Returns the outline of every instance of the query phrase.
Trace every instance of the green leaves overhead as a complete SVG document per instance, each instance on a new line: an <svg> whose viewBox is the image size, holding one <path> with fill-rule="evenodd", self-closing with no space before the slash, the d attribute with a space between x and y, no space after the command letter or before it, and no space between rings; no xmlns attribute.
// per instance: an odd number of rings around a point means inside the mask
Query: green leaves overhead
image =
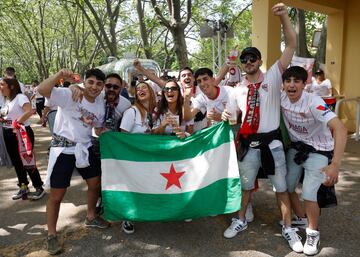
<svg viewBox="0 0 360 257"><path fill-rule="evenodd" d="M211 39L200 39L200 27L206 19L221 20L234 30L234 38L227 39L227 52L233 47L241 49L251 44L251 29L252 19L251 8L252 0L239 0L174 0L170 1L160 0L39 0L35 1L21 0L0 0L0 68L2 72L8 66L14 66L17 71L18 76L23 82L28 83L33 79L44 79L64 66L82 74L87 69L105 63L109 54L120 58L127 53L132 53L141 58L151 57L157 61L161 67L177 69L187 64L195 68L202 66L212 67L212 50ZM307 20L306 25L308 42L318 24L322 24L325 18L316 14L306 13ZM222 52L222 57L227 53ZM141 33L140 24L143 28Z"/></svg>

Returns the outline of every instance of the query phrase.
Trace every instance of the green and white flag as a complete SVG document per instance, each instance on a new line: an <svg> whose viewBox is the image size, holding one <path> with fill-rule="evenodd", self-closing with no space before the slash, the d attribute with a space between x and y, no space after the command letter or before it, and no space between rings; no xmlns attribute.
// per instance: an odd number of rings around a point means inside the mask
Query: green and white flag
<svg viewBox="0 0 360 257"><path fill-rule="evenodd" d="M181 220L234 212L240 209L241 199L241 191L238 167L233 135L228 124L222 122L184 139L179 139L174 136L135 134L112 132L103 133L100 138L102 173L102 196L104 207L105 218L112 221L120 220L143 221L162 221Z"/></svg>

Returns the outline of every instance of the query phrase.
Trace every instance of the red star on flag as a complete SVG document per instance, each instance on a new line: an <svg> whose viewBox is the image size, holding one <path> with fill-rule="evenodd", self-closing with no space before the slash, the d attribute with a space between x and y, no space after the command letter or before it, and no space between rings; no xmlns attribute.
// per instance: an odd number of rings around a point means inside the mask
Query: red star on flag
<svg viewBox="0 0 360 257"><path fill-rule="evenodd" d="M181 189L181 185L179 180L181 176L185 173L185 171L177 172L176 171L173 165L174 164L171 164L170 171L169 173L160 173L161 175L167 179L167 184L165 190L166 190L173 185L174 185Z"/></svg>

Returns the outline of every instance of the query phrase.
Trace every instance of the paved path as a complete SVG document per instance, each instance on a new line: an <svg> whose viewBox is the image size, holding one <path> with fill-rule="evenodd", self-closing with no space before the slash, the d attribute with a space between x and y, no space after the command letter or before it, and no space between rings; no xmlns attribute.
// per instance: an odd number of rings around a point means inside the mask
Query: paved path
<svg viewBox="0 0 360 257"><path fill-rule="evenodd" d="M105 230L87 229L82 226L86 211L85 199L86 185L77 175L72 181L61 208L58 226L60 237L64 244L65 252L60 256L87 256L132 257L136 256L157 257L201 257L224 256L228 257L247 256L286 256L293 257L305 255L293 253L281 236L281 230L278 224L279 216L275 204L275 197L267 180L261 181L260 186L260 191L254 194L253 201L255 216L255 221L250 224L248 229L232 240L222 238L223 230L228 226L231 215L225 215L200 219L189 223L181 222L153 223L137 223L135 227L136 231L134 235L127 235L121 232L119 223L113 223L111 228ZM344 162L341 171L342 176L337 188L339 207L323 210L321 218L321 251L318 256L360 257L360 143L350 140L348 144ZM37 201L11 201L11 195L17 190L15 170L0 166L0 256L30 256L37 257L48 256L44 249L46 230L45 208L47 197ZM46 152L50 137L47 128L43 128L38 125L33 125L36 136L36 149L39 169L43 179L45 175L47 161ZM304 231L301 231L301 235L305 238Z"/></svg>

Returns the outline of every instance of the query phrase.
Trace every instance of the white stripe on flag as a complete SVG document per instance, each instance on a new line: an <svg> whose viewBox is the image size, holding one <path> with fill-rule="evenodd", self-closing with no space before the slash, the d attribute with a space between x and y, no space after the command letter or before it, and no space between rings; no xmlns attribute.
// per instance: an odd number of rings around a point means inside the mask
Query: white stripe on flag
<svg viewBox="0 0 360 257"><path fill-rule="evenodd" d="M233 142L228 142L206 152L202 155L189 159L171 162L136 162L108 159L102 159L102 190L124 191L153 194L169 194L189 192L205 187L221 179L232 178L238 178L239 174L236 154ZM169 173L171 165L173 163L176 172L186 172L178 179L182 188L172 185L166 190L168 180L159 173Z"/></svg>

